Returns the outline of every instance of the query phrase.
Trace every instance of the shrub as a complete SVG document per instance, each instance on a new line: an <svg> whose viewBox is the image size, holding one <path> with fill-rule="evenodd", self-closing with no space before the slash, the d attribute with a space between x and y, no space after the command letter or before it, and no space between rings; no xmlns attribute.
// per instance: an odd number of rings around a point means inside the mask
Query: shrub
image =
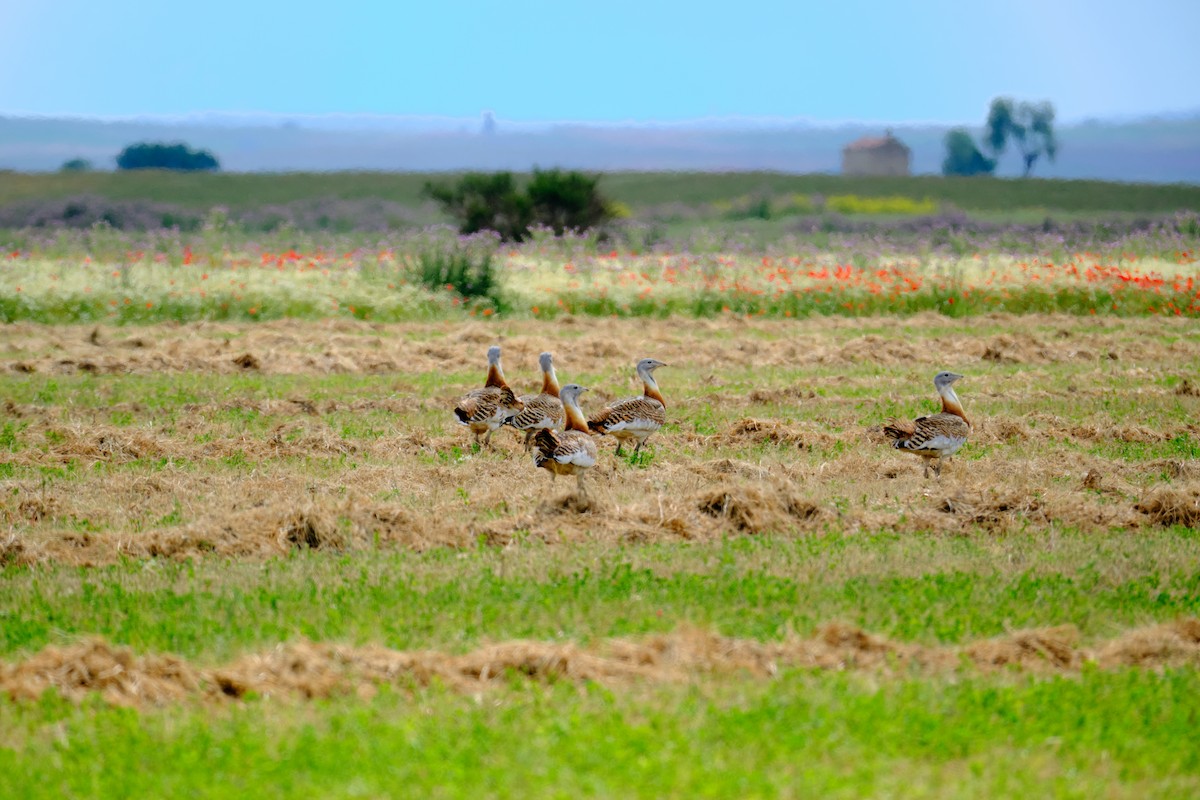
<svg viewBox="0 0 1200 800"><path fill-rule="evenodd" d="M996 161L985 157L967 131L962 128L956 128L947 133L944 140L946 155L942 167L943 175L951 176L991 175L996 167Z"/></svg>
<svg viewBox="0 0 1200 800"><path fill-rule="evenodd" d="M208 150L194 150L181 143L168 144L156 143L138 143L125 148L116 158L118 169L124 170L149 169L160 169L182 171L216 171L220 164Z"/></svg>
<svg viewBox="0 0 1200 800"><path fill-rule="evenodd" d="M581 231L601 226L615 216L616 210L597 190L598 179L574 171L565 173L557 169L543 171L535 169L532 180L524 192L518 190L512 173L467 173L453 186L427 182L422 190L424 195L437 201L457 221L460 233L471 234L487 230L497 232L504 241L522 241L528 238L531 225L549 228L558 236L569 230Z"/></svg>
<svg viewBox="0 0 1200 800"><path fill-rule="evenodd" d="M496 231L504 240L519 241L524 239L533 220L528 198L517 191L512 174L506 171L492 174L467 173L453 186L427 182L421 192L441 204L444 210L457 220L460 233L471 234L487 230Z"/></svg>
<svg viewBox="0 0 1200 800"><path fill-rule="evenodd" d="M557 169L542 171L535 168L533 178L526 191L533 214L534 222L553 229L557 236L568 230L583 231L601 226L613 217L612 209L596 188L600 177L589 177L577 171L563 172Z"/></svg>
<svg viewBox="0 0 1200 800"><path fill-rule="evenodd" d="M91 161L83 158L75 158L64 162L60 168L60 172L89 172L93 170L94 166Z"/></svg>
<svg viewBox="0 0 1200 800"><path fill-rule="evenodd" d="M407 270L409 280L435 292L449 291L460 297L465 304L484 305L498 311L507 310L495 266L495 239L487 236L476 236L449 242L435 241L425 244L408 257Z"/></svg>

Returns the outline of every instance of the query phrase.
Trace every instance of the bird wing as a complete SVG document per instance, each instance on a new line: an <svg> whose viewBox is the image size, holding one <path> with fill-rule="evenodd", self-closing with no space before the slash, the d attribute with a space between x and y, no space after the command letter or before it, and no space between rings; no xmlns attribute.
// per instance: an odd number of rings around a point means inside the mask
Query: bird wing
<svg viewBox="0 0 1200 800"><path fill-rule="evenodd" d="M893 420L883 427L883 433L889 438L895 440L902 440L911 437L915 432L914 422L908 421Z"/></svg>
<svg viewBox="0 0 1200 800"><path fill-rule="evenodd" d="M546 394L524 396L519 399L523 402L524 408L511 417L507 423L520 430L527 430L531 428L548 426L560 427L564 419L564 407L558 398Z"/></svg>
<svg viewBox="0 0 1200 800"><path fill-rule="evenodd" d="M552 460L564 465L569 464L585 468L593 466L598 459L598 450L590 435L577 431L568 431L557 434L548 429L540 429L534 439L534 463L540 467L545 461Z"/></svg>
<svg viewBox="0 0 1200 800"><path fill-rule="evenodd" d="M885 432L895 440L893 446L899 449L918 451L939 451L961 445L968 437L970 429L966 422L956 414L946 413L939 413L932 415L918 418L911 423L912 433L902 437L895 436L885 428Z"/></svg>
<svg viewBox="0 0 1200 800"><path fill-rule="evenodd" d="M665 407L654 399L643 396L639 396L614 402L595 413L588 421L589 429L602 434L629 428L644 429L654 429L665 423Z"/></svg>
<svg viewBox="0 0 1200 800"><path fill-rule="evenodd" d="M469 392L458 401L454 412L459 421L464 424L487 422L498 415L505 416L520 409L520 402L508 387L487 387Z"/></svg>

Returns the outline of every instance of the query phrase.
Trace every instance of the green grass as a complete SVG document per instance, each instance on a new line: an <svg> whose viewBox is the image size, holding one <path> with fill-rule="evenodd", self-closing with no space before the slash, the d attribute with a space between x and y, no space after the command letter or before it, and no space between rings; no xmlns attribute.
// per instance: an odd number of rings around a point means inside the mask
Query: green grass
<svg viewBox="0 0 1200 800"><path fill-rule="evenodd" d="M501 550L356 553L337 558L304 552L264 563L163 563L148 571L137 561L96 569L53 567L7 571L0 586L0 655L10 656L101 630L115 643L213 661L294 638L385 644L398 649L469 649L493 639L589 640L667 631L684 622L714 628L729 636L776 640L792 629L807 635L824 622L844 620L896 639L929 643L961 643L1018 628L1072 623L1087 637L1104 638L1128 627L1200 613L1200 541L1194 533L1166 531L1138 535L1057 532L1053 554L1038 553L1045 534L1014 535L994 541L984 534L957 540L889 535L739 538L712 544L555 548L534 542ZM166 517L148 524L174 524Z"/></svg>
<svg viewBox="0 0 1200 800"><path fill-rule="evenodd" d="M1187 670L1167 673L1085 671L1081 677L1042 681L966 678L950 683L903 679L880 684L853 674L788 672L770 682L610 691L596 686L521 686L473 699L435 688L407 692L385 691L369 702L340 698L310 706L257 702L215 710L184 707L146 714L90 703L77 707L49 697L34 705L0 705L0 794L10 798L179 796L206 798L261 796L579 797L934 797L1177 798L1200 793L1200 754L1193 735L1200 720L1200 675Z"/></svg>
<svg viewBox="0 0 1200 800"><path fill-rule="evenodd" d="M1121 212L1158 213L1200 209L1200 186L1181 184L1145 184L1075 180L964 178L945 179L937 176L878 178L750 172L727 173L605 173L599 186L607 196L634 209L684 200L693 204L731 202L747 196L852 195L869 198L894 197L926 198L970 211L1007 212L1023 209L1072 212ZM318 198L379 198L417 207L423 202L419 191L430 176L424 173L347 172L268 174L238 173L196 174L160 172L95 173L8 174L0 185L0 205L29 199L94 194L121 200L142 199L200 209L218 206L240 209Z"/></svg>
<svg viewBox="0 0 1200 800"><path fill-rule="evenodd" d="M0 567L0 664L96 635L140 653L176 653L203 670L298 640L461 654L500 640L593 643L694 627L768 643L840 620L898 642L957 646L1027 628L1073 624L1089 649L1139 627L1200 615L1200 530L1145 523L1130 531L1087 521L1110 506L1131 511L1142 493L1195 487L1194 472L1171 475L1152 461L1193 462L1196 397L1177 392L1196 371L1196 332L1180 321L982 316L970 322L937 317L865 319L861 324L612 324L606 335L617 354L591 359L588 327L509 319L475 327L504 338L511 380L532 386L532 352L552 348L564 376L618 396L628 390L628 343L655 342L672 367L660 372L671 420L638 460L614 458L605 441L597 512L559 515L538 509L563 490L532 470L509 434L494 453L467 456L469 437L448 418L448 400L481 379L477 365L447 368L420 348L482 353L487 341L457 342L453 323L330 326L345 357L384 355L407 364L397 373L122 371L96 374L0 371L0 388L16 409L0 426L0 548L14 539L51 548L46 562ZM0 796L626 796L1185 797L1200 794L1198 670L1084 670L1053 678L964 668L956 671L809 672L790 668L768 680L737 674L699 675L685 685L542 683L514 675L476 696L399 682L373 696L307 701L288 695L123 711L96 700L0 701ZM462 541L421 551L367 535L344 550L296 550L274 557L197 554L187 561L90 552L106 566L66 566L87 540L131 545L202 522L272 538L284 513L313 505L341 526L359 509L400 509L418 523L462 525ZM228 356L269 347L282 364L327 345L303 325L104 330L93 345L90 328L9 330L7 361L143 351L120 343L153 336L157 351L194 343L205 353L229 340ZM919 465L863 439L868 426L930 411L933 343L963 351L961 395L980 429L940 482L920 480ZM664 532L637 539L656 510L696 521L696 494L722 487L771 489L776 482L821 508L815 522L757 533L697 526L692 541ZM1002 517L992 528L966 514L937 533L905 523L904 514L942 522L947 498ZM723 438L744 418L778 421L806 442ZM854 356L868 335L910 343L914 363ZM285 505L255 522L237 514L278 500ZM1106 490L1083 489L1080 472L1095 466ZM984 342L1019 360L982 360ZM709 471L726 458L751 476ZM512 534L495 547L486 532L496 525ZM996 491L1016 508L987 505ZM100 435L117 449L95 452Z"/></svg>

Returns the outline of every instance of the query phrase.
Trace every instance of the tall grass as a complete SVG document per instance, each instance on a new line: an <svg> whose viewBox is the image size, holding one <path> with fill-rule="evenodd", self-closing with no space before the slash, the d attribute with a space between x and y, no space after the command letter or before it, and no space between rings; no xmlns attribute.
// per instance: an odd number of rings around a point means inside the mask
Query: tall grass
<svg viewBox="0 0 1200 800"><path fill-rule="evenodd" d="M500 250L493 236L458 237L443 228L350 251L316 244L320 237L290 238L314 249L273 251L242 239L213 223L191 241L173 235L142 240L101 227L75 235L59 234L43 243L45 255L12 250L0 265L0 320L64 323L351 317L384 321L501 314L551 318L564 313L624 317L712 317L730 314L778 317L903 315L931 311L955 318L999 311L1014 313L1057 312L1084 315L1133 316L1151 315L1200 316L1200 270L1196 249L1170 251L1157 258L1129 253L1076 252L1057 258L981 253L963 256L870 249L860 243L847 252L789 251L779 247L756 251L638 252L604 251L596 237L534 237L529 243ZM1194 247L1193 242L1175 238L1167 243Z"/></svg>

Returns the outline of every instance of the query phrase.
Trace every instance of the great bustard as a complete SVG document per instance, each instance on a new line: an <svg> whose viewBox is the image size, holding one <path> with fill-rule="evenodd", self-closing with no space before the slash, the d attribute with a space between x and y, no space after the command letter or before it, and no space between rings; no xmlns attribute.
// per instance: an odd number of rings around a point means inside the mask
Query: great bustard
<svg viewBox="0 0 1200 800"><path fill-rule="evenodd" d="M536 467L548 470L553 477L559 475L576 475L580 493L585 495L584 474L597 463L598 451L578 403L579 395L587 389L576 384L567 384L560 389L560 397L564 407L566 422L564 431L557 433L547 428L538 429L533 439L533 460Z"/></svg>
<svg viewBox="0 0 1200 800"><path fill-rule="evenodd" d="M634 454L638 453L647 438L665 423L665 402L652 373L658 368L667 365L655 359L647 358L638 362L636 371L643 384L644 391L642 396L615 401L594 414L588 421L588 428L595 433L612 436L617 439L616 455L622 455L622 443L627 440L636 440Z"/></svg>
<svg viewBox="0 0 1200 800"><path fill-rule="evenodd" d="M536 395L523 395L519 399L524 406L522 410L507 420L505 424L525 432L524 449L529 452L534 434L541 429L558 429L564 424L564 408L560 398L560 389L553 363L552 353L544 352L539 355L539 362L543 375L541 393Z"/></svg>
<svg viewBox="0 0 1200 800"><path fill-rule="evenodd" d="M454 410L458 422L470 428L475 437L474 442L479 445L480 436L486 435L483 440L483 446L490 447L491 434L502 425L506 419L521 410L521 403L506 383L500 363L500 346L491 346L487 352L489 368L484 388L474 390L461 397Z"/></svg>
<svg viewBox="0 0 1200 800"><path fill-rule="evenodd" d="M934 377L934 384L942 401L942 411L933 415L921 417L910 423L892 422L882 429L892 442L894 448L920 456L924 459L924 477L928 477L930 465L936 459L934 466L936 475L940 478L943 460L957 452L967 440L971 430L971 426L964 413L962 405L952 385L964 376L948 371L941 371Z"/></svg>

